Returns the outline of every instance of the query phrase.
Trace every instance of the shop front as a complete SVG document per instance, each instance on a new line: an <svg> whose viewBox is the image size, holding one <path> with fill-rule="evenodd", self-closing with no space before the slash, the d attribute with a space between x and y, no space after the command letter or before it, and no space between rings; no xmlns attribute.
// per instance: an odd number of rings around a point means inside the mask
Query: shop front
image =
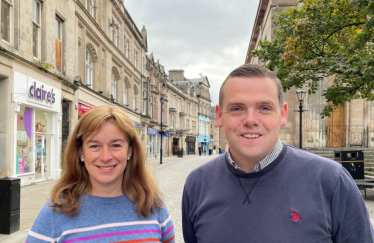
<svg viewBox="0 0 374 243"><path fill-rule="evenodd" d="M195 151L196 137L192 136L186 136L185 143L186 141L186 153L187 155L191 155L195 154Z"/></svg>
<svg viewBox="0 0 374 243"><path fill-rule="evenodd" d="M14 93L16 96L14 99L15 104L14 125L14 158L15 164L13 167L13 174L21 179L21 186L28 185L37 182L50 179L58 179L60 175L60 151L59 130L61 118L61 90L27 76L18 72L14 72Z"/></svg>

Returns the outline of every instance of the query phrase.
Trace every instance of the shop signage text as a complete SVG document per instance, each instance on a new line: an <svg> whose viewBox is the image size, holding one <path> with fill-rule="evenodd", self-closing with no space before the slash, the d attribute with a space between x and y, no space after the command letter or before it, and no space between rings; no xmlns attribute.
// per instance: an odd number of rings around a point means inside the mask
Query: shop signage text
<svg viewBox="0 0 374 243"><path fill-rule="evenodd" d="M186 136L185 142L196 142L196 137L188 136Z"/></svg>
<svg viewBox="0 0 374 243"><path fill-rule="evenodd" d="M40 101L46 101L47 103L54 104L55 102L55 94L53 91L53 89L48 90L44 89L44 85L42 84L38 84L34 81L29 85L28 90L29 97Z"/></svg>

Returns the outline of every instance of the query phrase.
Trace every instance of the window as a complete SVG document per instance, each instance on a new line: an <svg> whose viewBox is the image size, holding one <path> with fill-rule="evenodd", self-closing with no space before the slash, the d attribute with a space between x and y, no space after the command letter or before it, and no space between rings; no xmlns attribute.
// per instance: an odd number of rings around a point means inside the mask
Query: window
<svg viewBox="0 0 374 243"><path fill-rule="evenodd" d="M111 28L113 28L112 35L112 40L116 47L117 45L118 47L118 29L115 25L114 27Z"/></svg>
<svg viewBox="0 0 374 243"><path fill-rule="evenodd" d="M186 123L186 128L189 129L189 120L187 118Z"/></svg>
<svg viewBox="0 0 374 243"><path fill-rule="evenodd" d="M13 0L2 0L1 3L1 29L2 39L8 42L11 42L11 21L10 21L12 13L12 7Z"/></svg>
<svg viewBox="0 0 374 243"><path fill-rule="evenodd" d="M186 104L187 108L187 112L186 110L187 114L188 116L190 114L190 110L189 107L190 109L189 105L191 104L188 103Z"/></svg>
<svg viewBox="0 0 374 243"><path fill-rule="evenodd" d="M170 114L169 116L169 120L170 128L173 128L173 115Z"/></svg>
<svg viewBox="0 0 374 243"><path fill-rule="evenodd" d="M124 83L124 91L123 102L125 105L128 104L128 91L127 86L125 81Z"/></svg>
<svg viewBox="0 0 374 243"><path fill-rule="evenodd" d="M129 41L127 38L126 52L126 58L129 58Z"/></svg>
<svg viewBox="0 0 374 243"><path fill-rule="evenodd" d="M135 58L134 63L136 69L137 67L138 57L138 53L135 49Z"/></svg>
<svg viewBox="0 0 374 243"><path fill-rule="evenodd" d="M196 121L192 121L192 133L195 134L196 132Z"/></svg>
<svg viewBox="0 0 374 243"><path fill-rule="evenodd" d="M55 37L56 57L56 69L59 71L63 70L62 69L62 22L58 19L56 17L55 22Z"/></svg>
<svg viewBox="0 0 374 243"><path fill-rule="evenodd" d="M112 96L115 101L116 99L116 80L114 72L112 72L111 82L111 86Z"/></svg>
<svg viewBox="0 0 374 243"><path fill-rule="evenodd" d="M196 107L194 103L192 106L192 115L195 116L196 116Z"/></svg>
<svg viewBox="0 0 374 243"><path fill-rule="evenodd" d="M162 109L161 114L162 112L161 121L164 122L164 117L165 119L164 114L164 104L161 105Z"/></svg>
<svg viewBox="0 0 374 243"><path fill-rule="evenodd" d="M90 54L87 48L86 51L86 86L90 86L88 87L93 88L93 62Z"/></svg>
<svg viewBox="0 0 374 243"><path fill-rule="evenodd" d="M134 85L133 96L133 108L135 111L136 107L136 98L135 87Z"/></svg>
<svg viewBox="0 0 374 243"><path fill-rule="evenodd" d="M94 17L95 12L95 0L91 0L90 13L93 19L95 16Z"/></svg>
<svg viewBox="0 0 374 243"><path fill-rule="evenodd" d="M176 128L176 117L177 116L173 115L173 127Z"/></svg>
<svg viewBox="0 0 374 243"><path fill-rule="evenodd" d="M147 111L147 91L145 90L143 90L143 114L146 115Z"/></svg>
<svg viewBox="0 0 374 243"><path fill-rule="evenodd" d="M33 1L32 6L32 10L33 30L33 53L34 57L39 58L39 54L40 50L39 45L40 47L40 33L41 21L40 23L41 15L41 4L36 0L31 0Z"/></svg>
<svg viewBox="0 0 374 243"><path fill-rule="evenodd" d="M184 120L181 116L180 121L180 128L184 128Z"/></svg>
<svg viewBox="0 0 374 243"><path fill-rule="evenodd" d="M153 115L153 97L151 97L150 111L150 116L152 119Z"/></svg>
<svg viewBox="0 0 374 243"><path fill-rule="evenodd" d="M180 107L179 112L182 112L182 101L180 99Z"/></svg>

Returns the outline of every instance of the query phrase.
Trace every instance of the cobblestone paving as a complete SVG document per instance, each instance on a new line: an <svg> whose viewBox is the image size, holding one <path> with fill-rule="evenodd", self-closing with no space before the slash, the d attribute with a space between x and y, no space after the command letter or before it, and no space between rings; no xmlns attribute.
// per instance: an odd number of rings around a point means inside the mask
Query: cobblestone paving
<svg viewBox="0 0 374 243"><path fill-rule="evenodd" d="M181 203L184 184L186 178L191 171L197 167L210 160L214 158L219 155L213 155L209 156L197 156L185 158L181 158L166 165L158 167L154 171L155 176L158 182L158 186L164 195L165 196L166 204L171 215L174 223L175 228L176 242L181 243L183 242L182 226Z"/></svg>

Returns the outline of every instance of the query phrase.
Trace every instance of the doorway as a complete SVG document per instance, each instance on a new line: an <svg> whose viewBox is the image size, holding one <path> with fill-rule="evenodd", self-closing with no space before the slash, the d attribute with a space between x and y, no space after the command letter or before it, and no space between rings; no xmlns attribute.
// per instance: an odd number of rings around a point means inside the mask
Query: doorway
<svg viewBox="0 0 374 243"><path fill-rule="evenodd" d="M328 147L345 147L346 134L345 129L346 131L345 124L345 112L344 107L339 106L334 108L333 111L327 119L327 123L328 127L327 131L328 135Z"/></svg>
<svg viewBox="0 0 374 243"><path fill-rule="evenodd" d="M50 135L39 135L39 134L35 136L35 180L36 182L50 179L51 165L51 142L52 140Z"/></svg>

